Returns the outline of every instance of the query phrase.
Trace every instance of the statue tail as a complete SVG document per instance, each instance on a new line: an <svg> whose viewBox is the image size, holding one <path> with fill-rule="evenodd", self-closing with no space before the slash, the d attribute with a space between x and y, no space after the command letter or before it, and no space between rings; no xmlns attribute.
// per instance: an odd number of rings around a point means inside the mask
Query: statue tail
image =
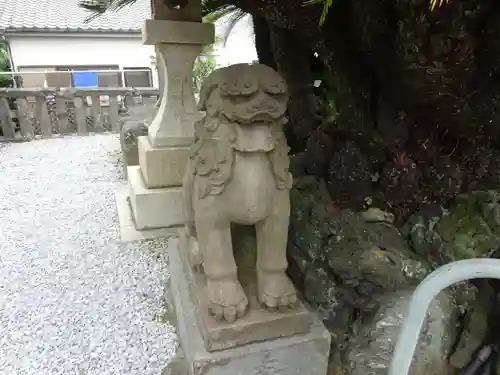
<svg viewBox="0 0 500 375"><path fill-rule="evenodd" d="M189 262L193 268L202 264L202 256L198 244L194 216L193 201L192 203L194 187L194 176L191 165L191 161L189 159L183 181L183 190L182 192L183 206L185 218L186 242Z"/></svg>
<svg viewBox="0 0 500 375"><path fill-rule="evenodd" d="M182 198L183 202L183 208L185 219L185 223L188 236L196 236L194 221L194 212L192 200L193 199L194 181L194 175L192 169L191 161L189 158L188 160L183 180Z"/></svg>

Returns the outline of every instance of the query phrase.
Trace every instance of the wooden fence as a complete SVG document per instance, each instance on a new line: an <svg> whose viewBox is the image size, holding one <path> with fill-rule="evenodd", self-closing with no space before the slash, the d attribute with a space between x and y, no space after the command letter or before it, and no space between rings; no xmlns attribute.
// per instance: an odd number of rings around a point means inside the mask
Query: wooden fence
<svg viewBox="0 0 500 375"><path fill-rule="evenodd" d="M97 133L110 131L119 132L124 121L131 120L140 120L149 121L154 115L154 106L158 98L159 90L151 88L142 89L128 88L64 89L51 89L1 88L0 93L0 141L27 141L37 138L47 138L56 135L75 134L86 135L92 132Z"/></svg>

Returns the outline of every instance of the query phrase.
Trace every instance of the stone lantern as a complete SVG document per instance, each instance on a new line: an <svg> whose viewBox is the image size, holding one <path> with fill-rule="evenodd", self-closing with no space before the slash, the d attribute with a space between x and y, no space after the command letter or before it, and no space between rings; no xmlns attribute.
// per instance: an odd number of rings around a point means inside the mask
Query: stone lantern
<svg viewBox="0 0 500 375"><path fill-rule="evenodd" d="M176 227L184 223L184 216L182 210L182 181L192 139L194 123L200 119L201 115L196 106L193 90L193 65L203 46L215 42L214 25L202 23L201 0L152 0L152 18L145 21L142 31L143 44L155 46L159 70L163 83L160 104L156 115L149 127L147 136L138 137L139 166L128 166L128 192L134 223L137 230Z"/></svg>

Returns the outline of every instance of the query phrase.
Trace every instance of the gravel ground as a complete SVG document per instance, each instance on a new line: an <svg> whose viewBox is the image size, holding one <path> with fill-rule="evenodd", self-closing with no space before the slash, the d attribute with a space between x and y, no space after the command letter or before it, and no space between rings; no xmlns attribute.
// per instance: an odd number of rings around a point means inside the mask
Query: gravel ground
<svg viewBox="0 0 500 375"><path fill-rule="evenodd" d="M164 284L168 276L165 251L166 241L146 241L120 244L114 196L115 188L122 178L117 160L119 156L119 141L116 135L98 135L85 137L69 137L10 144L0 148L0 283L0 374L11 375L31 374L36 375L62 374L81 375L131 374L135 375L160 374L176 349L175 331L165 320L166 313L162 297Z"/></svg>

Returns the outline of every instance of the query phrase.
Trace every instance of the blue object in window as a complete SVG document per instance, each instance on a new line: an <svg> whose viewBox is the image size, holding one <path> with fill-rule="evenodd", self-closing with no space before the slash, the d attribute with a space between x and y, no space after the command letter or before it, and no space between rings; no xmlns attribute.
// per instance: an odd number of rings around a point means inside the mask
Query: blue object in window
<svg viewBox="0 0 500 375"><path fill-rule="evenodd" d="M98 86L98 73L96 72L87 71L83 72L72 72L73 83L76 88L97 88Z"/></svg>

